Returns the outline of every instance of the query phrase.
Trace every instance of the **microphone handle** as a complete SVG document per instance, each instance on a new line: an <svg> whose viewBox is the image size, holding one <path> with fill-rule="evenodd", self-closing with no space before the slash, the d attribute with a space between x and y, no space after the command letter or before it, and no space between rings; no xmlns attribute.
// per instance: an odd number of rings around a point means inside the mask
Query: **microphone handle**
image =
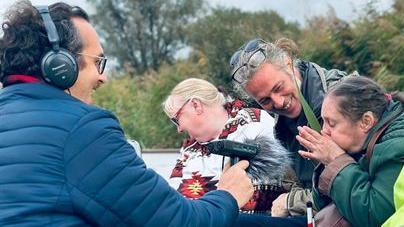
<svg viewBox="0 0 404 227"><path fill-rule="evenodd" d="M231 166L232 166L238 162L239 162L239 157L235 156L230 158L230 162Z"/></svg>

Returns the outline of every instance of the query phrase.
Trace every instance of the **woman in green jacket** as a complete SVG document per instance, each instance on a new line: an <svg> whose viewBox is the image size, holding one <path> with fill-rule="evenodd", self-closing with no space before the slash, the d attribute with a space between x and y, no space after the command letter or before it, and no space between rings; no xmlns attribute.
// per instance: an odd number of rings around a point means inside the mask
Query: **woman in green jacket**
<svg viewBox="0 0 404 227"><path fill-rule="evenodd" d="M307 127L299 127L299 135L295 137L308 151L298 151L303 157L318 160L321 164L316 169L313 185L313 199L317 208L321 209L332 200L343 217L354 226L380 226L394 212L393 195L393 186L399 174L404 162L404 116L401 102L393 101L390 95L385 94L382 88L373 81L365 77L353 77L342 81L330 90L324 100L322 108L323 127L320 134ZM376 142L372 155L368 159L364 155L372 137L381 128L392 119L394 119L387 127Z"/></svg>

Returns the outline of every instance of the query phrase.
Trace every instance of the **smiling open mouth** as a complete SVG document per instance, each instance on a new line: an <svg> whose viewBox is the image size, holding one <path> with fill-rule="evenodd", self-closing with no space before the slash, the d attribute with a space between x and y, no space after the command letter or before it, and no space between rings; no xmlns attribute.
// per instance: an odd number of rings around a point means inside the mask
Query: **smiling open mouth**
<svg viewBox="0 0 404 227"><path fill-rule="evenodd" d="M291 106L292 102L292 98L289 96L287 99L286 98L282 109L284 110L288 110Z"/></svg>

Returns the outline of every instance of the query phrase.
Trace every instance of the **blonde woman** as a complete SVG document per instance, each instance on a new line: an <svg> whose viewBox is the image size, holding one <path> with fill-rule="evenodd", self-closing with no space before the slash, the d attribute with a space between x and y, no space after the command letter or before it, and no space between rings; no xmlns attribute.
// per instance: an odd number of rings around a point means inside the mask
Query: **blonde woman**
<svg viewBox="0 0 404 227"><path fill-rule="evenodd" d="M273 133L274 119L267 113L261 109L247 108L241 101L230 101L211 83L203 79L189 78L176 85L163 104L164 111L175 125L179 133L186 133L190 136L183 144L180 151L180 155L170 177L170 184L187 198L198 199L209 191L216 189L216 184L221 174L224 165L227 161L223 156L210 154L205 144L215 139L227 139L241 142L254 143L260 143L263 150L256 160L250 162L250 174L256 189L254 196L242 210L248 213L269 213L272 205L272 200L285 191L279 184L290 162L287 152L274 137ZM254 163L265 167L259 171L254 171Z"/></svg>

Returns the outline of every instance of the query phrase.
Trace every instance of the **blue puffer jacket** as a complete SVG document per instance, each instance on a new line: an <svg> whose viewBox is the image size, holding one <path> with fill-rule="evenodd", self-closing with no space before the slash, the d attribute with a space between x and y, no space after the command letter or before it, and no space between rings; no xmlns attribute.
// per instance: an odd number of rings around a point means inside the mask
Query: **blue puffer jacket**
<svg viewBox="0 0 404 227"><path fill-rule="evenodd" d="M147 168L142 160L136 155L132 146L127 143L118 121L112 114L96 107L87 105L59 90L44 84L14 84L0 91L0 226L8 225L51 226L97 225L112 226L230 226L239 213L235 199L227 192L218 190L209 193L199 200L187 200L169 186L166 181L152 170Z"/></svg>

